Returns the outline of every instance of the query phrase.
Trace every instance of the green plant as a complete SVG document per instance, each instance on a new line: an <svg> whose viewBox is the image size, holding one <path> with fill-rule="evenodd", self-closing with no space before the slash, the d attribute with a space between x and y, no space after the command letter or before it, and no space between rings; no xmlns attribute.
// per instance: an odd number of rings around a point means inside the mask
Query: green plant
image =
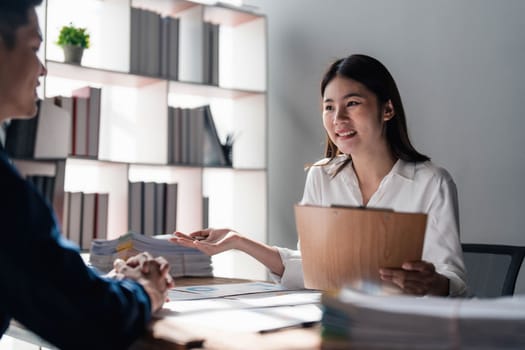
<svg viewBox="0 0 525 350"><path fill-rule="evenodd" d="M75 27L71 22L68 26L64 26L61 28L57 42L57 45L62 46L69 45L78 46L82 47L86 49L90 47L90 36L86 28Z"/></svg>

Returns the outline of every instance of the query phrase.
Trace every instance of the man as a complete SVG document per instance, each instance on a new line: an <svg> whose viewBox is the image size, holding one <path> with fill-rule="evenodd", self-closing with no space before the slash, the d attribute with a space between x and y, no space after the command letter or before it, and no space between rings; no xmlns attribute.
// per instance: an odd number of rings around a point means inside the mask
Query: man
<svg viewBox="0 0 525 350"><path fill-rule="evenodd" d="M62 238L56 223L53 212L42 198L19 174L11 164L1 144L0 146L0 336L6 331L11 319L15 319L29 329L59 348L70 349L119 349L128 347L143 332L151 317L151 313L161 307L173 282L169 274L169 266L163 258L154 259L145 253L124 262L115 263L114 278L102 277L85 266L76 248ZM39 78L46 74L46 70L36 55L42 40L35 8L43 0L0 0L0 125L8 118L27 118L36 114L36 89L39 84Z"/></svg>

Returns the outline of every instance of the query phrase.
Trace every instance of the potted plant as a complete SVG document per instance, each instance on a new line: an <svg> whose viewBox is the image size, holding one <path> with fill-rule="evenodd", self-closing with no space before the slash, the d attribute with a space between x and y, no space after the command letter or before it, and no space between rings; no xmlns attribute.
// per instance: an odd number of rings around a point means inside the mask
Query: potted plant
<svg viewBox="0 0 525 350"><path fill-rule="evenodd" d="M57 44L63 48L64 54L65 62L68 63L80 64L82 58L83 50L89 48L90 44L90 36L86 28L75 27L71 22L69 25L64 26L61 28L57 42Z"/></svg>

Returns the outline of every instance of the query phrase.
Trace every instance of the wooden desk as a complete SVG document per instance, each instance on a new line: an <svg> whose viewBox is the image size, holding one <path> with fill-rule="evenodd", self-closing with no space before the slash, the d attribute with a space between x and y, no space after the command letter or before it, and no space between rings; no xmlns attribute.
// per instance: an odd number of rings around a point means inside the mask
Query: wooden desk
<svg viewBox="0 0 525 350"><path fill-rule="evenodd" d="M232 332L227 332L208 329L204 325L199 329L182 324L173 318L154 319L150 325L148 334L137 341L131 349L135 350L156 349L222 349L241 350L252 349L256 350L271 349L295 349L300 350L320 349L320 331L318 326L306 329L289 329L265 334ZM175 280L176 285L181 286L248 282L247 280L215 277L213 278L187 278Z"/></svg>
<svg viewBox="0 0 525 350"><path fill-rule="evenodd" d="M176 318L159 318L152 320L148 328L147 334L137 340L130 349L134 350L159 349L163 350L180 349L219 349L244 350L248 349L261 350L271 349L302 350L320 349L320 331L319 326L305 329L291 329L268 333L263 335L255 333L227 332L209 329L204 325L198 329L177 322ZM5 335L43 347L55 349L54 347L13 320ZM211 278L183 278L174 280L177 286L235 283L249 282L247 280L215 277Z"/></svg>

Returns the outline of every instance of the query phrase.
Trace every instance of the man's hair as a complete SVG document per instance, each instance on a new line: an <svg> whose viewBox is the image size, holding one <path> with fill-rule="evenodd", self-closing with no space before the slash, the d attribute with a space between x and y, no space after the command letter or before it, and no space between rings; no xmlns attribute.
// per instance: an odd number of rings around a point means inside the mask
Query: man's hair
<svg viewBox="0 0 525 350"><path fill-rule="evenodd" d="M0 0L0 38L8 49L12 49L15 45L15 34L17 29L22 26L27 24L29 20L28 14L30 9L41 4L43 0Z"/></svg>

